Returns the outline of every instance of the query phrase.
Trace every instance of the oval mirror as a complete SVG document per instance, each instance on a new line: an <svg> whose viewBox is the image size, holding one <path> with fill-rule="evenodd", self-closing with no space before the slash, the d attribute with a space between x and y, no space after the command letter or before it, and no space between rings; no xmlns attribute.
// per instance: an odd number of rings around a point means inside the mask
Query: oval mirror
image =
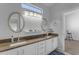
<svg viewBox="0 0 79 59"><path fill-rule="evenodd" d="M17 33L22 31L24 27L24 19L22 15L18 12L14 12L10 14L8 20L8 24L10 28L13 32Z"/></svg>
<svg viewBox="0 0 79 59"><path fill-rule="evenodd" d="M41 25L41 27L43 31L47 31L48 27L47 19L45 18L44 17Z"/></svg>

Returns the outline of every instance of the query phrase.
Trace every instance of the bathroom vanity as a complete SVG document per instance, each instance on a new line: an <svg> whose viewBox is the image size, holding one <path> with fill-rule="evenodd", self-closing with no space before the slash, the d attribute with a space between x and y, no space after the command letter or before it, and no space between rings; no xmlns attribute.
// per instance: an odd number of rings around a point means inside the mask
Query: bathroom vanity
<svg viewBox="0 0 79 59"><path fill-rule="evenodd" d="M47 38L46 34L43 34L36 36L22 37L20 41L19 42L20 43L22 43L23 44L15 44L18 43L18 42L15 43L13 43L9 40L11 39L6 39L9 41L0 41L1 42L0 47L0 55L47 55L48 54L57 48L57 46L58 34L54 33L53 32L50 36L49 34ZM21 42L26 42L24 43ZM11 45L14 44L16 45Z"/></svg>

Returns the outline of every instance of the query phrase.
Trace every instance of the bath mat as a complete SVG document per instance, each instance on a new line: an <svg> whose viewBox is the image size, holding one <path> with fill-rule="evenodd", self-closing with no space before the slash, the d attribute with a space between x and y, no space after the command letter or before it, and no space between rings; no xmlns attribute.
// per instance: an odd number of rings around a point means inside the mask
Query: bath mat
<svg viewBox="0 0 79 59"><path fill-rule="evenodd" d="M53 51L47 55L65 55L65 54L56 50Z"/></svg>

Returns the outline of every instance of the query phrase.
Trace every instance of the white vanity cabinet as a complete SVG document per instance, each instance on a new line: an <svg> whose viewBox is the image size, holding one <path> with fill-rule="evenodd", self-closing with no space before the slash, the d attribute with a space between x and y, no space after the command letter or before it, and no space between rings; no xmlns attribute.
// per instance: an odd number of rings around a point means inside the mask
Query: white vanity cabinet
<svg viewBox="0 0 79 59"><path fill-rule="evenodd" d="M24 55L45 55L45 48L46 44L45 46L45 41L40 41L42 42L38 42L33 44L27 45L23 47Z"/></svg>
<svg viewBox="0 0 79 59"><path fill-rule="evenodd" d="M57 43L58 45L57 41L57 37L56 37L46 40L46 54L48 54L53 51L57 48Z"/></svg>
<svg viewBox="0 0 79 59"><path fill-rule="evenodd" d="M4 52L0 52L0 55L17 55L17 49L11 49L13 50L9 50Z"/></svg>
<svg viewBox="0 0 79 59"><path fill-rule="evenodd" d="M53 39L52 37L52 51L56 49L58 46L58 37L54 37Z"/></svg>
<svg viewBox="0 0 79 59"><path fill-rule="evenodd" d="M0 53L0 55L35 55L36 53L36 44L32 44L28 45L17 48L11 50L5 51Z"/></svg>
<svg viewBox="0 0 79 59"><path fill-rule="evenodd" d="M36 51L36 55L45 55L46 53L46 42L44 41L39 42L37 44Z"/></svg>
<svg viewBox="0 0 79 59"><path fill-rule="evenodd" d="M1 52L0 51L0 55L44 55L48 54L53 51L57 48L57 44L59 44L57 42L58 38L56 37L52 38L51 38L47 40L42 41L35 43L34 43L20 47L15 48L7 51Z"/></svg>
<svg viewBox="0 0 79 59"><path fill-rule="evenodd" d="M46 54L49 54L52 50L52 39L48 39L47 41L46 39Z"/></svg>

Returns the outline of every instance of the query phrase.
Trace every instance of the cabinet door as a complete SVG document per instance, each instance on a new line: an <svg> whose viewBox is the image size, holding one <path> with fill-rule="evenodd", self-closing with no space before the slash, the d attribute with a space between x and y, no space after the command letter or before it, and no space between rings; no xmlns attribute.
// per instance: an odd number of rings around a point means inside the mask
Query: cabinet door
<svg viewBox="0 0 79 59"><path fill-rule="evenodd" d="M17 55L17 49L11 49L13 50L4 51L6 52L1 52L0 55Z"/></svg>
<svg viewBox="0 0 79 59"><path fill-rule="evenodd" d="M37 55L45 55L46 53L46 45L45 41L40 41L42 42L38 42L37 45L37 49L36 52L37 50Z"/></svg>
<svg viewBox="0 0 79 59"><path fill-rule="evenodd" d="M46 54L48 54L53 51L57 48L57 43L58 45L57 41L57 37L56 37L46 40Z"/></svg>
<svg viewBox="0 0 79 59"><path fill-rule="evenodd" d="M31 44L23 47L24 49L23 48L24 52L24 55L35 55L36 53L36 44Z"/></svg>
<svg viewBox="0 0 79 59"><path fill-rule="evenodd" d="M24 53L24 47L20 47L18 48L17 49L17 54L19 55L23 55Z"/></svg>
<svg viewBox="0 0 79 59"><path fill-rule="evenodd" d="M58 37L54 37L53 39L52 37L52 51L56 49L58 45Z"/></svg>
<svg viewBox="0 0 79 59"><path fill-rule="evenodd" d="M46 54L49 54L52 50L52 39L48 39L47 41L46 39Z"/></svg>

